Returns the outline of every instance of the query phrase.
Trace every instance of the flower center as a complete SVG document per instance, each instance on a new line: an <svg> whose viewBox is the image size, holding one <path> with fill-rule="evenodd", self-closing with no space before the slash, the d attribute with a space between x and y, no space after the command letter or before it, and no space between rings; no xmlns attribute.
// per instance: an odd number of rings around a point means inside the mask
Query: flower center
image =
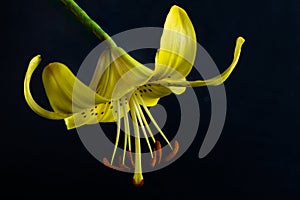
<svg viewBox="0 0 300 200"><path fill-rule="evenodd" d="M125 162L127 157L131 165L134 169L133 184L139 186L143 184L141 156L142 156L141 147L141 133L146 141L151 157L150 166L154 167L160 163L162 159L162 150L161 143L155 139L154 135L146 119L146 115L150 119L157 131L162 137L168 145L172 151L170 154L165 157L164 161L170 161L177 153L179 149L179 145L177 141L175 141L173 146L172 146L152 115L145 103L140 92L136 91L131 97L129 103L129 107L132 121L133 129L134 143L135 147L134 150L135 156L133 160L131 145L132 145L130 129L130 122L128 114L129 111L127 106L121 106L127 104L127 98L123 97L113 102L113 105L116 106L115 115L117 126L117 131L114 149L112 155L110 163L107 158L103 158L103 163L107 166L116 170L125 171L130 171L131 169ZM119 142L121 130L121 111L124 115L123 120L124 127L125 129L124 134L123 155L119 157L119 161L118 166L113 165L115 157Z"/></svg>

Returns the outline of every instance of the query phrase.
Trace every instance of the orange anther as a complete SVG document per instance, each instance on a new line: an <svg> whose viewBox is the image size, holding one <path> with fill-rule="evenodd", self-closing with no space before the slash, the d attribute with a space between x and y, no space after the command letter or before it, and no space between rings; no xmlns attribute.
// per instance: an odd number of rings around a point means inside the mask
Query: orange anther
<svg viewBox="0 0 300 200"><path fill-rule="evenodd" d="M103 161L104 165L112 169L119 171L123 171L121 168L111 165L107 158L105 157L104 156Z"/></svg>
<svg viewBox="0 0 300 200"><path fill-rule="evenodd" d="M124 163L122 162L122 158L123 157L119 156L119 165L121 169L128 171L130 171L130 167L129 167Z"/></svg>
<svg viewBox="0 0 300 200"><path fill-rule="evenodd" d="M162 152L161 143L157 140L155 144L156 144L156 150L158 154L158 163L156 164L160 164L162 157Z"/></svg>
<svg viewBox="0 0 300 200"><path fill-rule="evenodd" d="M178 152L179 148L179 144L177 140L175 140L173 150L164 160L168 162L169 161L173 158L175 157Z"/></svg>
<svg viewBox="0 0 300 200"><path fill-rule="evenodd" d="M157 157L157 155L155 149L154 149L153 153L153 157L151 161L150 166L153 167L156 165Z"/></svg>

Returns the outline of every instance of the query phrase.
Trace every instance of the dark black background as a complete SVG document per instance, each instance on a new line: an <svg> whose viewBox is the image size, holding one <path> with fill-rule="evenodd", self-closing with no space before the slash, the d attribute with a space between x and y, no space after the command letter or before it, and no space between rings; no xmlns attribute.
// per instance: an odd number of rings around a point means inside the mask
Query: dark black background
<svg viewBox="0 0 300 200"><path fill-rule="evenodd" d="M299 147L300 143L299 122L299 77L299 2L295 0L279 1L247 1L227 0L196 1L148 0L140 1L134 0L118 1L77 0L78 4L111 35L133 28L152 26L162 27L167 13L173 4L183 7L188 13L195 27L198 41L210 54L221 70L225 69L231 60L236 37L242 35L246 40L239 65L225 84L227 94L228 108L226 123L220 139L211 153L203 159L198 159L198 152L204 135L201 130L189 150L176 162L164 169L144 175L145 185L141 188L134 188L131 183L131 175L114 171L105 167L89 154L81 142L75 130L67 131L63 121L52 121L37 116L26 104L23 93L23 82L28 62L35 54L43 55L42 65L55 61L66 63L75 73L85 57L99 42L95 36L83 27L59 1L42 0L16 1L1 2L2 42L1 65L1 137L0 141L1 157L0 171L1 191L8 192L12 195L18 194L41 197L73 197L81 195L103 199L105 194L112 198L118 196L126 198L209 199L299 199L300 173ZM41 80L41 66L34 75L32 82L32 94L41 105L48 106ZM207 90L203 88L197 90L200 97L200 104L203 116L209 116L209 104ZM203 131L209 119L203 119Z"/></svg>

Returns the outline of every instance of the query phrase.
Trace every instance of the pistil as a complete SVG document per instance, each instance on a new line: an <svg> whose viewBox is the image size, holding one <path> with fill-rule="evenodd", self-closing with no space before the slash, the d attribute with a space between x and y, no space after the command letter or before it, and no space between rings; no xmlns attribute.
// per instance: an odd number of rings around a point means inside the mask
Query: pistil
<svg viewBox="0 0 300 200"><path fill-rule="evenodd" d="M134 129L135 143L135 166L133 180L133 184L136 186L142 186L144 182L142 173L141 154L140 135L139 130L136 113L133 100L132 99L129 103L132 116Z"/></svg>

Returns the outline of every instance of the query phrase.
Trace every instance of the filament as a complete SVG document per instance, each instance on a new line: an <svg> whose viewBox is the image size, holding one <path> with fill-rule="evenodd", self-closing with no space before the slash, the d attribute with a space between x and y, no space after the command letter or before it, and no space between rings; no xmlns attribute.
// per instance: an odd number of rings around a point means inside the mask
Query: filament
<svg viewBox="0 0 300 200"><path fill-rule="evenodd" d="M140 98L142 97L138 95L139 98L141 102L144 109L153 123L156 128L162 136L167 143L171 149L173 149L169 141L160 128L151 114L149 110L145 104L142 98Z"/></svg>

